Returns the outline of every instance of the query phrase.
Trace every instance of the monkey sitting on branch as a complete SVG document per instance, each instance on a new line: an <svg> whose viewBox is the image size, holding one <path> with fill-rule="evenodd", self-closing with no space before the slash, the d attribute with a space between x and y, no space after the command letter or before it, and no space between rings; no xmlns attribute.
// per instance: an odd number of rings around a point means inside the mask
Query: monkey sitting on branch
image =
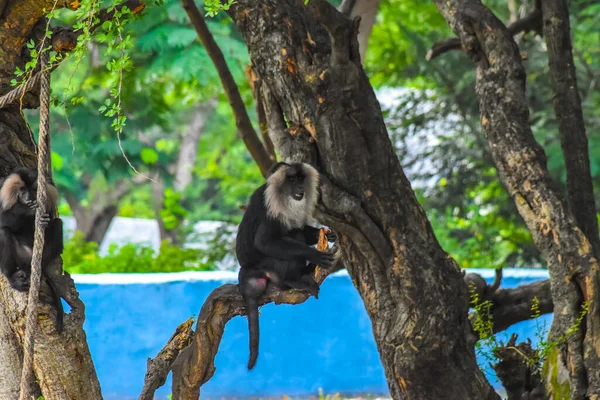
<svg viewBox="0 0 600 400"><path fill-rule="evenodd" d="M239 273L239 287L247 310L250 340L250 356L247 369L253 369L258 356L259 333L258 314L258 301L267 288L269 282L284 290L289 288L305 290L318 299L319 285L312 279L316 266L328 268L333 265L337 257L333 250L320 251L313 247L318 241L320 230L309 225L317 202L319 175L313 167L304 163L291 164L280 162L273 167L267 182L256 190L251 197L238 230L236 241L236 256L241 267ZM327 239L335 242L336 235L328 230Z"/></svg>
<svg viewBox="0 0 600 400"><path fill-rule="evenodd" d="M31 265L34 241L37 188L37 169L31 168L18 168L0 182L0 270L7 278L11 286L18 291L27 292L30 285ZM63 307L56 285L48 274L47 269L51 262L61 255L63 248L63 229L62 220L56 216L56 208L58 200L58 191L52 182L48 179L46 213L39 221L46 226L44 246L42 256L42 270L52 294L54 304L57 310L56 321L56 330L61 333L63 326Z"/></svg>

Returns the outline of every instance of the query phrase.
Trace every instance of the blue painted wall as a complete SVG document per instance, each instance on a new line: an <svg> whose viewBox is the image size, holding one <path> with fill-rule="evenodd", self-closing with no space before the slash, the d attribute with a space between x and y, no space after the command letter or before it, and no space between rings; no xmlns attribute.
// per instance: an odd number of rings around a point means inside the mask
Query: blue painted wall
<svg viewBox="0 0 600 400"><path fill-rule="evenodd" d="M267 305L261 309L261 350L257 365L253 371L247 372L248 345L247 324L245 317L234 318L227 326L216 361L216 374L202 389L202 398L288 396L316 395L321 387L325 393L359 394L366 393L388 395L383 371L372 335L371 324L360 298L346 273L341 273L328 278L324 283L319 301L312 298L299 306ZM137 398L143 384L147 358L155 356L181 322L197 314L204 300L214 288L224 283L235 282L235 273L214 272L173 274L74 276L80 294L87 307L85 328L105 400L120 400ZM506 271L502 287L512 287L544 278L543 271ZM521 338L534 337L535 321L525 321L514 326L504 334L507 338L513 332L517 332ZM157 393L157 398L164 399L170 392L170 380ZM493 271L484 271L486 278L492 281ZM495 387L500 387L494 376L488 376ZM549 327L551 316L541 317ZM487 361L481 358L480 365L487 365Z"/></svg>

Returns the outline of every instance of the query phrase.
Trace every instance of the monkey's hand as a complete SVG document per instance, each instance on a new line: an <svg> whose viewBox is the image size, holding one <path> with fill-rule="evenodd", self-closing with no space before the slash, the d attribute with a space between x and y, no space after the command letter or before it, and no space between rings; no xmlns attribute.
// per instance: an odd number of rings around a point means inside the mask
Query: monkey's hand
<svg viewBox="0 0 600 400"><path fill-rule="evenodd" d="M331 266L333 264L334 260L334 254L329 250L325 250L327 251L317 251L313 254L309 260L311 262L323 268L327 268Z"/></svg>
<svg viewBox="0 0 600 400"><path fill-rule="evenodd" d="M30 200L25 203L28 208L33 211L35 211L37 208L37 201L35 200Z"/></svg>
<svg viewBox="0 0 600 400"><path fill-rule="evenodd" d="M330 229L326 229L326 233L325 234L327 238L328 242L335 242L337 239L337 234L331 230Z"/></svg>
<svg viewBox="0 0 600 400"><path fill-rule="evenodd" d="M27 292L29 288L30 283L29 274L22 270L16 270L9 280L12 287L18 291Z"/></svg>
<svg viewBox="0 0 600 400"><path fill-rule="evenodd" d="M44 213L46 214L41 215L39 220L41 225L44 227L47 227L51 219L50 215L48 213Z"/></svg>

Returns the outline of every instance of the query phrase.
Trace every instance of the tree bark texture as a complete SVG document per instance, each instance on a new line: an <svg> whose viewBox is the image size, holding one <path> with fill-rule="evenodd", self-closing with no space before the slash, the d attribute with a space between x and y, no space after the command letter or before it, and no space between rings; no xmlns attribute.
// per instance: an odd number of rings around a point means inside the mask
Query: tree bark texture
<svg viewBox="0 0 600 400"><path fill-rule="evenodd" d="M47 399L102 399L100 389L83 330L84 306L79 299L73 282L67 274L61 276L62 262L57 261L51 272L55 277L59 291L71 307L71 312L65 316L64 332L59 336L55 329L55 312L46 285L42 283L41 301L38 318L39 323L35 338L34 357L34 368L37 381L31 383L35 389L33 393L41 394ZM3 3L4 7L0 15L0 96L12 89L10 82L17 66L22 69L30 54L24 46L27 41L39 38L38 26L44 15L56 3L52 0L10 0ZM12 399L18 384L15 379L17 373L20 378L22 358L21 349L24 330L24 317L27 304L27 294L18 292L11 288L4 276L0 276L0 347L0 370L0 399ZM0 109L0 176L5 176L16 166L36 167L36 153L31 132L21 113L19 103ZM28 93L22 99L24 107L35 107L39 104L35 93ZM67 2L59 1L56 7L65 7Z"/></svg>
<svg viewBox="0 0 600 400"><path fill-rule="evenodd" d="M553 93L553 104L559 127L559 134L564 157L567 176L568 202L571 210L579 227L592 243L596 251L600 251L594 192L591 173L588 146L588 141L585 128L572 51L568 5L567 0L543 0L542 5L544 37L547 45L548 61Z"/></svg>
<svg viewBox="0 0 600 400"><path fill-rule="evenodd" d="M371 318L373 331L384 368L392 397L396 399L493 399L497 396L477 366L472 342L467 341L470 325L467 318L468 296L457 264L440 247L422 208L418 203L402 170L385 128L379 104L362 68L356 36L358 27L356 21L350 21L324 0L299 1L291 0L238 0L229 12L247 43L253 66L261 79L271 138L283 160L310 161L321 171L321 202L317 218L340 233L340 242L346 266Z"/></svg>
<svg viewBox="0 0 600 400"><path fill-rule="evenodd" d="M493 157L501 179L513 197L519 211L549 267L554 313L551 338L556 340L577 324L583 300L589 302L590 310L579 330L568 337L557 357L558 366L568 372L569 382L560 382L548 376L547 382L556 382L548 393L558 393L560 385L569 387L571 399L598 398L600 391L600 311L598 303L598 263L589 240L578 227L575 219L549 176L544 151L534 138L529 123L529 112L525 92L526 76L517 46L505 26L479 0L435 0L438 8L462 43L463 48L477 65L476 89L480 102L481 122L490 145Z"/></svg>

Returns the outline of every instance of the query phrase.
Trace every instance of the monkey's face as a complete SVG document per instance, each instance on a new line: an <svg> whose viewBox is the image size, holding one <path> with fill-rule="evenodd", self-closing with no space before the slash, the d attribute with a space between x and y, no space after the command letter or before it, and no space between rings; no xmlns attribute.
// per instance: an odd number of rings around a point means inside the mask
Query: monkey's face
<svg viewBox="0 0 600 400"><path fill-rule="evenodd" d="M303 201L305 194L305 176L303 172L300 168L290 168L286 172L286 185L288 189L288 194L293 200L298 201Z"/></svg>
<svg viewBox="0 0 600 400"><path fill-rule="evenodd" d="M10 209L16 204L21 204L27 206L31 211L35 210L37 191L37 174L35 170L31 169L19 169L8 176L4 181L0 190L0 201L3 209Z"/></svg>
<svg viewBox="0 0 600 400"><path fill-rule="evenodd" d="M37 181L35 181L30 185L26 185L25 183L19 188L18 199L19 202L25 205L30 205L36 202L37 194Z"/></svg>

